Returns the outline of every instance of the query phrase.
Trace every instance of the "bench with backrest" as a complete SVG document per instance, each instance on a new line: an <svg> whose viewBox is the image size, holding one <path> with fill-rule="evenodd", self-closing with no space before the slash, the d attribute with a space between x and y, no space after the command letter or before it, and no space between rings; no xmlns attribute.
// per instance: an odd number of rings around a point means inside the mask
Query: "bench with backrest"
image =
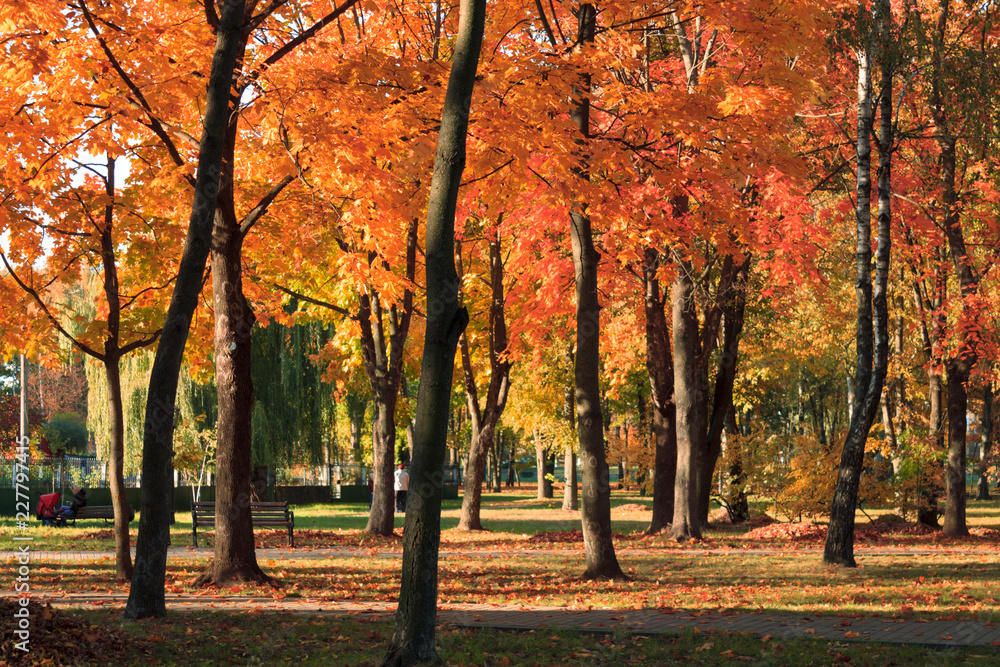
<svg viewBox="0 0 1000 667"><path fill-rule="evenodd" d="M106 524L114 521L114 510L113 506L108 505L106 506L85 506L78 509L75 516L71 521L75 526L75 520L96 519L104 519ZM134 521L135 511L129 505L128 510L128 522Z"/></svg>
<svg viewBox="0 0 1000 667"><path fill-rule="evenodd" d="M294 513L290 510L287 502L250 502L250 508L252 524L255 527L271 527L286 526L290 547L294 547L293 529L294 525ZM202 526L215 526L215 502L205 501L194 501L192 505L192 520L193 542L194 546L198 547L197 534L197 527Z"/></svg>

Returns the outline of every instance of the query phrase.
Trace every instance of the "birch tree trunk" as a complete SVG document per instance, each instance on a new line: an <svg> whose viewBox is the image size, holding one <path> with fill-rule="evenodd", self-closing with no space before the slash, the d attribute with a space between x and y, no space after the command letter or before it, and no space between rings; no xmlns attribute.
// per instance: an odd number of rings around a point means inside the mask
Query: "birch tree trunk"
<svg viewBox="0 0 1000 667"><path fill-rule="evenodd" d="M891 243L890 220L891 155L893 142L892 113L892 89L893 67L888 50L890 14L888 0L880 0L875 8L878 30L859 54L857 149L857 347L856 392L849 432L844 446L835 490L823 559L826 563L855 567L854 550L854 520L866 441L877 414L888 367L889 332L886 294ZM881 74L878 193L878 242L875 286L871 282L870 151L873 119L871 70L873 55L878 52Z"/></svg>

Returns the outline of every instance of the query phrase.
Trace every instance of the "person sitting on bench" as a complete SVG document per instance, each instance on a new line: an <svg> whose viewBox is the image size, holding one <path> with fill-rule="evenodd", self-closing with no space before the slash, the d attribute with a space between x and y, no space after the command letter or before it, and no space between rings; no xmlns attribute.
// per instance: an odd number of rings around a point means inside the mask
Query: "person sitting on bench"
<svg viewBox="0 0 1000 667"><path fill-rule="evenodd" d="M73 490L74 495L69 507L75 519L78 510L83 507L86 507L87 503L86 490L80 486L74 486Z"/></svg>

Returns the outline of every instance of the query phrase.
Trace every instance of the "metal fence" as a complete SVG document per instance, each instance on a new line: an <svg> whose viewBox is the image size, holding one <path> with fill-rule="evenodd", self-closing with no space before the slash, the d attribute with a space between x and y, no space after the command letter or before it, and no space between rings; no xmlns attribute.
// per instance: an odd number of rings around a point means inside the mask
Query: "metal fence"
<svg viewBox="0 0 1000 667"><path fill-rule="evenodd" d="M29 484L32 489L55 491L79 485L89 489L109 488L110 469L107 461L91 457L66 456L30 460L28 464ZM365 484L372 467L355 463L326 466L284 468L275 470L273 480L279 485L294 486L314 486L348 484ZM0 459L0 488L13 488L14 459ZM174 481L176 486L198 485L197 474L178 471ZM459 466L445 466L443 483L460 484L461 474ZM140 488L140 475L125 475L125 488ZM202 485L211 485L214 480L214 474L207 474L202 480Z"/></svg>

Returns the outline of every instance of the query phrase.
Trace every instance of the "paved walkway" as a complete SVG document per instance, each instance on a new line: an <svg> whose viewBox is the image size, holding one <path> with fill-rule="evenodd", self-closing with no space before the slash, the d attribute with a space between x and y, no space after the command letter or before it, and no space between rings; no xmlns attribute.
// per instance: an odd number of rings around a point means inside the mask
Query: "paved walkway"
<svg viewBox="0 0 1000 667"><path fill-rule="evenodd" d="M447 604L439 606L438 619L440 624L457 627L486 627L505 630L535 630L543 628L598 632L611 632L621 629L631 633L645 635L674 634L695 630L699 632L744 632L777 638L802 637L841 641L910 644L938 647L1000 646L1000 626L991 622L847 617L668 609L619 610L607 609L572 610L562 607L540 606L506 606L486 604ZM285 613L324 616L351 616L368 620L391 620L396 609L395 602L326 601L232 596L199 596L167 594L167 606L171 612L226 611L245 613ZM36 595L37 600L59 608L125 607L126 594L83 594Z"/></svg>
<svg viewBox="0 0 1000 667"><path fill-rule="evenodd" d="M259 560L299 559L368 558L401 559L402 550L356 547L306 547L293 548L257 548L256 553ZM822 547L804 548L795 550L750 548L746 549L719 549L653 547L636 549L616 549L617 555L656 556L703 556L707 555L728 556L751 555L795 555L822 554ZM474 557L489 558L513 555L520 557L541 557L583 555L582 545L577 549L566 548L554 549L520 549L509 552L501 552L494 550L441 550L438 558ZM938 554L969 554L968 550L947 548L867 547L855 547L855 556L916 556ZM38 550L31 548L30 553L33 561L63 561L113 559L116 555L111 551L90 551L78 550L60 551ZM168 547L168 559L183 558L212 558L214 551L209 547ZM13 551L0 551L0 561L8 561L18 555ZM135 547L131 551L134 558Z"/></svg>

